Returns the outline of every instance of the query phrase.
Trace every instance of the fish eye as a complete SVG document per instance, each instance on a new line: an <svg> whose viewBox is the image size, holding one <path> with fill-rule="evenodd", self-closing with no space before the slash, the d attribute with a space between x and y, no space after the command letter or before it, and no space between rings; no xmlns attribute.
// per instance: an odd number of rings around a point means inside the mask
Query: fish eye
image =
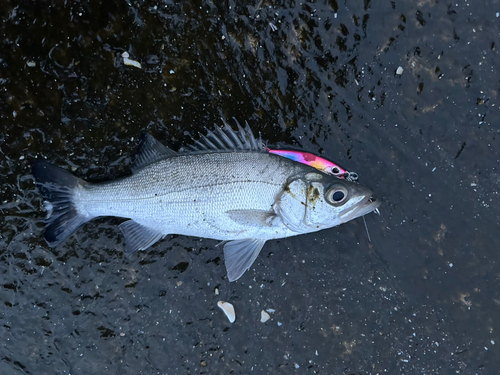
<svg viewBox="0 0 500 375"><path fill-rule="evenodd" d="M339 202L343 200L345 196L344 192L339 190L340 191L335 191L332 196L332 197L335 202Z"/></svg>
<svg viewBox="0 0 500 375"><path fill-rule="evenodd" d="M331 204L336 206L345 203L346 200L348 196L348 192L346 188L340 185L335 185L328 190L326 194L326 200Z"/></svg>
<svg viewBox="0 0 500 375"><path fill-rule="evenodd" d="M340 171L338 167L333 167L332 169L332 173L336 175L340 173Z"/></svg>

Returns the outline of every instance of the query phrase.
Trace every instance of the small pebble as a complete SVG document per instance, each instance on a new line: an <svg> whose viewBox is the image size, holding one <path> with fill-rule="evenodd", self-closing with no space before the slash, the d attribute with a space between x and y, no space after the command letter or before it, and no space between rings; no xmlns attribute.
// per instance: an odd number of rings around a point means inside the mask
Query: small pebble
<svg viewBox="0 0 500 375"><path fill-rule="evenodd" d="M230 303L222 301L219 301L217 304L220 309L224 312L230 322L230 323L234 323L236 317L235 315L235 311L233 305Z"/></svg>
<svg viewBox="0 0 500 375"><path fill-rule="evenodd" d="M397 76L398 75L402 75L404 70L401 66L399 66L396 71Z"/></svg>

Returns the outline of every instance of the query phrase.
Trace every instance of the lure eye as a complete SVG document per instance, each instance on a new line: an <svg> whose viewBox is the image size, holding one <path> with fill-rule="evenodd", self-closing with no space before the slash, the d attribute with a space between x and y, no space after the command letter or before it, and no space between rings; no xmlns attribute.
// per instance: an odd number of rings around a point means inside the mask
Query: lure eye
<svg viewBox="0 0 500 375"><path fill-rule="evenodd" d="M335 185L328 190L326 194L326 200L331 204L336 206L345 203L346 200L348 196L348 192L346 188L340 185Z"/></svg>
<svg viewBox="0 0 500 375"><path fill-rule="evenodd" d="M337 175L341 172L340 171L338 167L334 167L333 169L332 167L332 173L336 175Z"/></svg>

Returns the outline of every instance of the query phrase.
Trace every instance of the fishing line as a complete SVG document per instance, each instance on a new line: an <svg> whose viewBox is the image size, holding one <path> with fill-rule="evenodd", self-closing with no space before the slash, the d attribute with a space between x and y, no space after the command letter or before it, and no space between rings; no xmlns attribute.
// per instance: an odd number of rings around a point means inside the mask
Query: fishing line
<svg viewBox="0 0 500 375"><path fill-rule="evenodd" d="M371 243L372 242L370 236L367 225L365 218L365 215L362 216L363 219L366 231L367 232L368 240Z"/></svg>

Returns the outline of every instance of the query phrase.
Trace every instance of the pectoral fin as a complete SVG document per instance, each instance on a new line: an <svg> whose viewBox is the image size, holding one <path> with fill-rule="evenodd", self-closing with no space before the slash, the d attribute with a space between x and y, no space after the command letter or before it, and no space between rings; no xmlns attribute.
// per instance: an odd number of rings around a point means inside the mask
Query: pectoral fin
<svg viewBox="0 0 500 375"><path fill-rule="evenodd" d="M145 250L151 246L159 240L165 236L163 234L146 227L138 223L133 220L128 220L119 225L120 228L123 233L125 238L126 248L126 252L130 253L134 252L138 250Z"/></svg>
<svg viewBox="0 0 500 375"><path fill-rule="evenodd" d="M241 277L246 270L250 268L259 254L266 241L267 240L248 239L246 240L237 240L226 243L224 247L224 258L229 281L235 281Z"/></svg>
<svg viewBox="0 0 500 375"><path fill-rule="evenodd" d="M276 214L274 212L257 210L232 210L225 212L232 220L238 224L248 226L256 227L271 226L274 218L276 218Z"/></svg>

